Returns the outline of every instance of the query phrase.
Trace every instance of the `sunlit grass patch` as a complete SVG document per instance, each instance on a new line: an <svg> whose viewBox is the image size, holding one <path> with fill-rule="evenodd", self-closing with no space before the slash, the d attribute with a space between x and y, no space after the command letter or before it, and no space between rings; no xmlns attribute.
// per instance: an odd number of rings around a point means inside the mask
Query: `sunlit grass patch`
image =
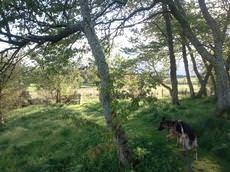
<svg viewBox="0 0 230 172"><path fill-rule="evenodd" d="M206 172L204 171L213 172L222 172L222 169L220 164L211 158L209 157L203 157L201 158L197 161L194 162L193 167L195 172L203 171Z"/></svg>
<svg viewBox="0 0 230 172"><path fill-rule="evenodd" d="M109 171L113 172L124 171L131 171L122 167L117 160L116 147L113 142L113 138L110 132L106 127L101 105L96 101L77 105L64 105L32 106L16 110L11 112L6 126L4 130L0 132L0 171L7 172L56 171L66 171L94 172ZM185 121L191 125L197 133L199 146L198 151L198 161L193 162L194 171L207 171L211 169L215 172L224 171L228 172L229 166L228 161L230 157L229 141L230 137L229 130L230 126L229 122L223 119L217 119L213 114L215 108L213 99L207 98L201 99L187 99L182 101L180 106L173 106L166 100L161 100L147 104L141 103L139 107L133 108L129 101L122 101L119 105L120 110L119 115L125 110L125 116L126 120L122 121L123 126L129 139L129 143L140 163L134 171L149 171L160 172L183 171L185 166L182 149L177 147L175 140L166 141L167 131L161 132L157 130L160 120L164 116L170 119L180 119Z"/></svg>

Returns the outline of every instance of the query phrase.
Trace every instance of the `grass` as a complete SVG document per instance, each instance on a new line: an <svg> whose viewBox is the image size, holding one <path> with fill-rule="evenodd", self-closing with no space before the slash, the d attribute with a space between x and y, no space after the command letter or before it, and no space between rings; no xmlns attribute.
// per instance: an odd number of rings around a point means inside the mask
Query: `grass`
<svg viewBox="0 0 230 172"><path fill-rule="evenodd" d="M0 172L6 172L98 172L108 171L115 172L122 171L165 172L184 171L186 168L181 149L176 147L175 141L171 141L167 142L165 136L167 132L160 132L156 129L162 116L173 119L181 119L186 121L191 124L198 134L199 154L198 160L192 163L194 171L215 172L228 172L230 168L230 131L230 122L223 119L216 118L214 115L214 101L211 97L201 99L184 99L179 107L173 106L163 100L149 104L143 104L138 108L134 109L130 108L126 119L123 125L129 138L129 143L136 155L141 161L135 170L124 169L118 162L116 156L116 150L111 138L110 132L106 129L101 107L98 102L92 102L79 105L57 106L32 106L15 110L9 113L7 125L0 132ZM124 101L120 106L130 107Z"/></svg>
<svg viewBox="0 0 230 172"><path fill-rule="evenodd" d="M97 101L99 96L98 88L96 86L92 85L83 85L75 91L79 94L81 94L81 102L84 103L88 102L90 100ZM178 78L178 85L179 97L183 98L189 96L189 87L187 83L186 85L187 80L186 77L182 77L184 78ZM152 90L152 94L156 97L161 99L161 98L165 99L170 97L170 94L168 90L164 87L160 85L159 85L154 89ZM28 90L33 98L41 98L45 95L47 94L46 91L37 90L36 87L36 85L32 84L28 87ZM199 91L199 87L198 82L196 77L191 77L192 83L193 83L194 91L197 93ZM166 86L167 84L170 88L172 86L168 83L170 83L170 78L166 79ZM183 91L183 94L186 90L186 95L182 94ZM208 87L208 92L209 94L210 90Z"/></svg>

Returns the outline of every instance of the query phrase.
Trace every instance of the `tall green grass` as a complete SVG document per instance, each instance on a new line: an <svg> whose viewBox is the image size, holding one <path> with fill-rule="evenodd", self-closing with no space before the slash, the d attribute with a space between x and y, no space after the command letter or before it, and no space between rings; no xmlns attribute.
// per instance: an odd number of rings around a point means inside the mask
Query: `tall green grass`
<svg viewBox="0 0 230 172"><path fill-rule="evenodd" d="M119 104L119 109L126 109L125 118L123 125L129 139L129 144L140 161L136 169L125 169L119 163L116 157L116 148L112 141L112 137L110 132L106 128L100 104L96 102L87 103L82 105L54 106L32 106L13 111L8 114L8 121L4 129L0 133L0 172L7 172L98 172L108 171L115 172L122 171L165 172L184 171L186 166L181 148L177 148L174 140L167 142L166 137L167 131L159 132L157 129L159 122L163 116L172 119L180 119L185 121L190 124L195 130L198 136L199 152L197 161L192 162L194 171L214 172L229 171L230 167L228 163L230 160L230 121L214 117L215 103L212 98L204 98L202 99L189 99L183 100L180 106L173 106L166 101L162 100L146 104L142 104L137 108L130 106L128 102L123 102Z"/></svg>

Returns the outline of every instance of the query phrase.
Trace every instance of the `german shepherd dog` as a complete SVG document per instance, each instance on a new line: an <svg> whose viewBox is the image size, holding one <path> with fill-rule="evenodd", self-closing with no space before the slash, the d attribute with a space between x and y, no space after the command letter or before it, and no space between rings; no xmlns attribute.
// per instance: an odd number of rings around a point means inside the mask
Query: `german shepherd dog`
<svg viewBox="0 0 230 172"><path fill-rule="evenodd" d="M178 143L182 144L183 148L185 151L193 149L191 150L193 150L195 154L195 158L197 161L197 138L194 131L193 130L188 124L182 121L178 120L166 120L165 117L163 117L159 127L158 130L168 129L169 133L167 136L168 140L170 138L176 138L177 140L177 144L178 146Z"/></svg>

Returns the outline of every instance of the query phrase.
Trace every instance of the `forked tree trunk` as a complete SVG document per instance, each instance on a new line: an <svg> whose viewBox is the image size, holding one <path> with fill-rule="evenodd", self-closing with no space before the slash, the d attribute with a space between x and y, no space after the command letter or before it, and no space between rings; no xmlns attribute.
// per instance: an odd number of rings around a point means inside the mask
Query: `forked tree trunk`
<svg viewBox="0 0 230 172"><path fill-rule="evenodd" d="M210 14L206 5L206 4L205 0L198 0L199 6L201 10L203 16L205 20L207 25L209 26L212 31L213 38L214 42L214 53L215 61L213 64L215 70L216 76L216 81L217 105L217 115L221 115L225 112L226 112L230 113L230 89L229 76L227 71L226 68L223 57L223 48L224 36L222 36L226 33L222 33L220 25L215 20Z"/></svg>
<svg viewBox="0 0 230 172"><path fill-rule="evenodd" d="M203 96L207 96L207 88L206 87L208 79L206 76L207 79L202 80L199 91L198 92L196 96L198 98L202 97Z"/></svg>
<svg viewBox="0 0 230 172"><path fill-rule="evenodd" d="M191 48L188 43L186 46L188 48L191 59L193 65L193 69L198 79L200 86L200 88L196 96L197 97L207 96L207 89L206 87L209 76L211 74L211 70L209 73L208 71L209 71L211 66L209 67L207 67L207 71L206 76L205 74L204 79L199 72L197 67L195 58Z"/></svg>
<svg viewBox="0 0 230 172"><path fill-rule="evenodd" d="M185 41L186 41L184 37L182 35L182 55L185 69L187 81L189 87L190 93L190 97L194 98L195 96L194 90L190 75L188 62L186 48Z"/></svg>
<svg viewBox="0 0 230 172"><path fill-rule="evenodd" d="M113 115L111 110L112 106L111 92L112 86L110 79L109 72L108 64L106 62L105 56L103 50L101 46L98 38L95 31L94 26L91 20L90 15L90 11L87 0L80 0L81 13L83 18L83 30L90 46L92 51L92 53L95 58L96 63L99 76L101 81L100 86L100 101L102 105L106 122L107 126L112 132L115 144L117 145L119 162L120 161L124 166L132 166L133 160L133 154L131 150L128 146L128 140L123 129L118 120L113 120L113 118L117 115Z"/></svg>
<svg viewBox="0 0 230 172"><path fill-rule="evenodd" d="M194 46L201 56L208 61L214 66L216 77L216 83L217 105L217 114L221 115L225 112L229 113L230 109L230 88L228 74L226 70L222 54L223 52L222 47L223 49L223 34L221 31L220 26L214 19L210 14L206 5L205 0L198 0L199 5L204 18L207 24L210 28L212 30L212 34L214 42L214 55L213 55L209 52L207 50L204 46L196 36L190 26L186 16L185 12L182 7L178 0L174 0L176 1L166 1L171 11L177 20L178 20L185 32L185 34L188 39Z"/></svg>
<svg viewBox="0 0 230 172"><path fill-rule="evenodd" d="M172 89L172 93L171 95L172 99L172 103L177 105L179 104L178 91L178 84L176 70L176 59L174 53L173 38L171 24L170 18L170 14L169 14L167 5L163 3L162 6L163 12L164 12L163 14L165 22L165 27L166 31L167 41L169 51L170 65L170 74Z"/></svg>
<svg viewBox="0 0 230 172"><path fill-rule="evenodd" d="M205 65L207 69L207 71L204 78L201 83L199 93L198 91L197 97L207 96L207 85L210 75L211 77L213 67L210 63L210 65Z"/></svg>

